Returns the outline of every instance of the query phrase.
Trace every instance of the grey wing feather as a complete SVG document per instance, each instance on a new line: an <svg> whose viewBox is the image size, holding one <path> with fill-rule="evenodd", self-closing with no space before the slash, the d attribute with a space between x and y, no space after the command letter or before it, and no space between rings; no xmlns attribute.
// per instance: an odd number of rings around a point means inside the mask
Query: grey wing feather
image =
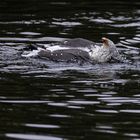
<svg viewBox="0 0 140 140"><path fill-rule="evenodd" d="M74 47L88 47L89 48L90 47L91 49L91 45L95 45L95 43L91 41L84 39L80 38L76 38L74 39L66 40L59 45L65 46L72 47L76 48Z"/></svg>

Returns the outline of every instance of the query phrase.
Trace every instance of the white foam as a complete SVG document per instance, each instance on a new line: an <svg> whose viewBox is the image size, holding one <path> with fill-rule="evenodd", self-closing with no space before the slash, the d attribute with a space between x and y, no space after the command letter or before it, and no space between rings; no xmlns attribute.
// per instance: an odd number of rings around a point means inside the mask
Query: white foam
<svg viewBox="0 0 140 140"><path fill-rule="evenodd" d="M48 45L43 45L47 48L45 49L48 50L52 52L58 50L62 50L71 49L68 47L62 47L58 45L51 46L47 44Z"/></svg>
<svg viewBox="0 0 140 140"><path fill-rule="evenodd" d="M20 56L25 57L30 57L37 56L40 51L44 49L40 48L37 48L39 49L31 51L27 54L23 54Z"/></svg>

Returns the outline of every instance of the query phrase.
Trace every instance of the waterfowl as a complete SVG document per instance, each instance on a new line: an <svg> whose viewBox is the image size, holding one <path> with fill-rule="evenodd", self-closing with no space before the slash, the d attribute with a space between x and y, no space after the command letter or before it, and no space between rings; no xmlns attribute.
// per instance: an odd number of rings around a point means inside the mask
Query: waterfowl
<svg viewBox="0 0 140 140"><path fill-rule="evenodd" d="M39 47L28 54L21 55L25 57L38 56L42 58L46 58L48 60L59 62L65 61L66 62L84 62L97 63L101 63L110 61L112 59L119 61L121 61L121 56L118 51L114 43L109 39L105 37L102 38L102 43L96 43L85 39L79 38L71 39L60 42L62 43L54 44L49 44L42 46L44 47Z"/></svg>

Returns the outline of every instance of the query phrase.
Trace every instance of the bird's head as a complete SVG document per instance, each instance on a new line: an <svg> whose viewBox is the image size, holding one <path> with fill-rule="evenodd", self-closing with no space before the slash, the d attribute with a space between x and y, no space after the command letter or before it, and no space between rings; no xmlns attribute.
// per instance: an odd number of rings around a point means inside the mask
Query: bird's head
<svg viewBox="0 0 140 140"><path fill-rule="evenodd" d="M116 47L115 46L115 44L113 43L114 42L109 39L105 37L102 38L103 46L103 47L108 48Z"/></svg>
<svg viewBox="0 0 140 140"><path fill-rule="evenodd" d="M105 37L103 37L102 40L103 44L103 48L105 48L105 50L108 50L110 55L112 59L122 62L123 62L123 58L120 54L116 46L113 42L114 41L112 41L109 39Z"/></svg>

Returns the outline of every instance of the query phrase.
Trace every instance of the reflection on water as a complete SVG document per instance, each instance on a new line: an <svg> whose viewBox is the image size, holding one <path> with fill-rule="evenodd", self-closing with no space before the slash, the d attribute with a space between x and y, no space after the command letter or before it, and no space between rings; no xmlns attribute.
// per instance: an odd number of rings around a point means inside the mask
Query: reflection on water
<svg viewBox="0 0 140 140"><path fill-rule="evenodd" d="M47 1L43 0L39 1L31 0L27 2L26 0L16 1L17 0L0 2L0 78L0 127L1 139L27 139L42 140L51 139L55 140L68 139L113 139L140 139L140 123L140 94L139 92L140 82L140 18L139 1L128 2L124 1L92 1L88 0L84 2L80 0L76 1L69 1L65 0L57 1ZM94 41L99 43L102 36L106 36L116 43L120 52L125 56L128 63L110 63L92 65L88 64L83 65L48 62L38 58L25 58L21 57L22 49L26 46L31 43L47 44L51 42L58 42L66 39L79 37Z"/></svg>

